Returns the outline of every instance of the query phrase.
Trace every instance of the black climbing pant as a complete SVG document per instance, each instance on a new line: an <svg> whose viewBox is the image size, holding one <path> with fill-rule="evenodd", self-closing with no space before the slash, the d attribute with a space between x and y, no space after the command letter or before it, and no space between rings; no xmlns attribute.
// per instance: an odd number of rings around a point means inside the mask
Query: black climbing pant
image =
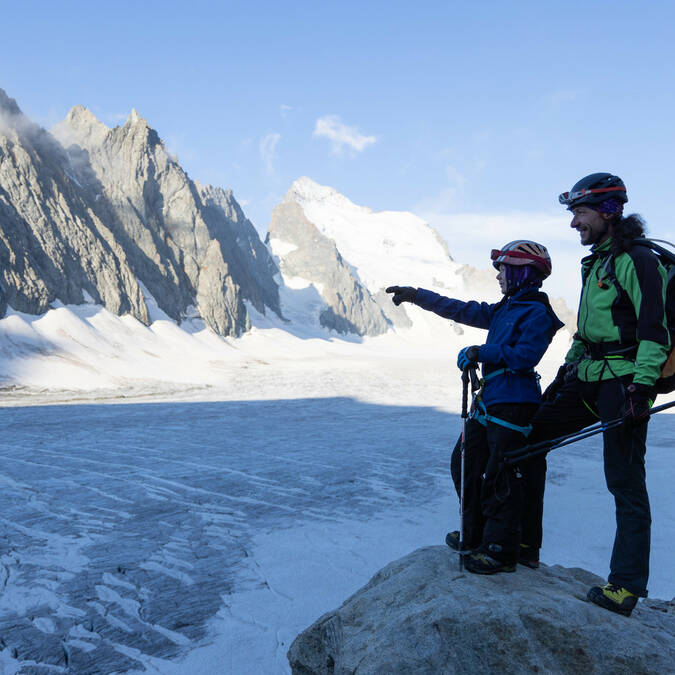
<svg viewBox="0 0 675 675"><path fill-rule="evenodd" d="M505 562L517 561L520 542L539 548L541 541L541 507L543 496L543 481L537 477L538 472L545 474L546 461L543 457L525 461L514 467L503 465L504 452L523 446L526 441L522 433L490 421L485 426L474 419L468 419L466 426L464 520L464 539L468 548L484 548L491 544L490 555ZM489 415L518 426L527 426L533 414L538 408L537 404L519 403L515 404L497 404L486 409ZM452 452L451 469L454 484L459 496L461 469L460 440ZM532 516L529 510L535 510L538 515ZM542 494L532 493L533 488ZM527 503L528 514L523 510Z"/></svg>
<svg viewBox="0 0 675 675"><path fill-rule="evenodd" d="M621 425L603 432L605 482L615 501L616 513L616 532L610 564L609 583L618 585L639 596L646 597L649 569L651 514L645 479L645 463L647 423L636 426ZM580 430L601 420L606 422L621 417L624 401L624 389L632 380L631 376L595 382L583 382L576 380L567 383L559 390L555 399L540 406L531 422L533 429L527 441L534 443L559 437ZM581 514L570 512L570 518L578 518ZM585 519L593 514L582 514Z"/></svg>

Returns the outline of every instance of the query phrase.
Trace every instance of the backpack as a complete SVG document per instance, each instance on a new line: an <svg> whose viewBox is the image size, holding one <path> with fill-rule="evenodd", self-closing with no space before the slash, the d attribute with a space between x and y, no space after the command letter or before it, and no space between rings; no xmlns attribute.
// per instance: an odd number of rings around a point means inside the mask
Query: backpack
<svg viewBox="0 0 675 675"><path fill-rule="evenodd" d="M655 384L656 392L662 394L671 392L675 390L675 253L661 246L657 242L665 243L675 249L675 245L667 241L640 237L632 240L633 245L645 246L652 250L666 270L666 292L665 309L667 329L670 337L670 352L663 366L660 377ZM610 279L616 286L621 287L615 275L612 261L607 271Z"/></svg>

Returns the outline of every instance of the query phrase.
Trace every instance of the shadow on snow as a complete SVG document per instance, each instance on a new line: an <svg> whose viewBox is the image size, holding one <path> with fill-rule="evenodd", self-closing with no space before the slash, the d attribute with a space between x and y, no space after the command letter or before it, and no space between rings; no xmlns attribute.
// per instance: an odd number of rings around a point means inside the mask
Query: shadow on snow
<svg viewBox="0 0 675 675"><path fill-rule="evenodd" d="M430 408L375 405L345 398L228 402L50 406L0 409L1 443L0 500L3 528L0 542L5 578L4 602L0 606L0 635L21 661L84 669L88 672L120 672L140 666L132 651L170 659L206 635L206 624L223 605L223 596L235 592L236 570L247 557L247 542L255 532L292 526L303 519L324 520L337 528L341 519L367 518L390 508L425 503L450 491L449 454L460 427L460 417Z"/></svg>

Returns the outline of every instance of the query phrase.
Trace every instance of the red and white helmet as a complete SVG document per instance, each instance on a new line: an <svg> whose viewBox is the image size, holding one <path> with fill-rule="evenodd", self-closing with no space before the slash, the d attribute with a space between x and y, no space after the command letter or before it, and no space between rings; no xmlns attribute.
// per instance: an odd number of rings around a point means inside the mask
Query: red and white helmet
<svg viewBox="0 0 675 675"><path fill-rule="evenodd" d="M513 265L532 265L546 278L551 274L552 266L551 259L546 247L533 241L527 240L516 240L506 244L501 250L493 249L491 253L491 259L495 268L498 269L499 265L503 263Z"/></svg>

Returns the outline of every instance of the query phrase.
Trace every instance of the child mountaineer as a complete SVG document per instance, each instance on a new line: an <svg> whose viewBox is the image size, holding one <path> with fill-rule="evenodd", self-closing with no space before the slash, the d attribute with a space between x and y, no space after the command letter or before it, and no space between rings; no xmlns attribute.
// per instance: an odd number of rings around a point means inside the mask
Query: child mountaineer
<svg viewBox="0 0 675 675"><path fill-rule="evenodd" d="M523 446L530 431L529 423L541 400L539 378L534 369L544 354L555 334L563 325L551 308L547 295L539 290L543 281L551 272L551 259L545 246L528 240L517 240L507 244L500 250L493 250L491 256L504 297L496 304L475 301L463 302L420 288L393 286L386 289L396 306L406 301L446 318L471 326L489 330L485 344L466 347L459 352L457 364L461 370L482 363L482 390L476 398L466 425L465 444L465 487L463 519L464 531L465 568L471 572L485 574L515 571L518 560L536 567L542 530L529 532L523 522L525 502L528 510L541 511L543 495L528 492L528 477L532 460L516 466L505 466L502 461L505 452ZM447 534L446 543L453 548L459 549L459 531ZM453 478L459 493L459 462L453 457ZM535 516L531 522L541 523ZM541 481L533 480L535 488Z"/></svg>

